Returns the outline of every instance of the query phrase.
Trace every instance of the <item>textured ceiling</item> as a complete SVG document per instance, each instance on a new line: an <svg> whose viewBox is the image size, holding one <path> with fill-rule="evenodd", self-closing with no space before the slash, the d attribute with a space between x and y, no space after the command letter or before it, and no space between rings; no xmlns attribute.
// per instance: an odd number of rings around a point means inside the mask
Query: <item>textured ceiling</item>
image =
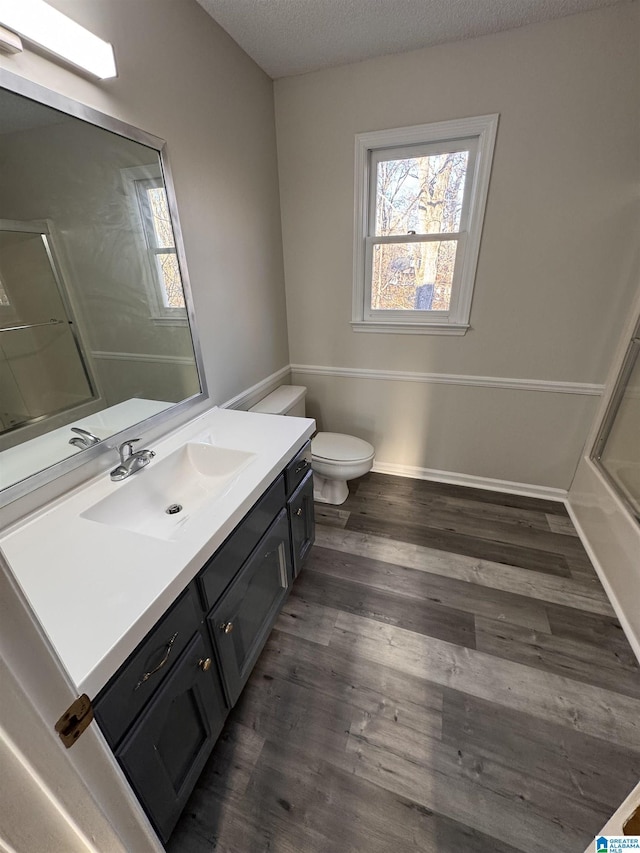
<svg viewBox="0 0 640 853"><path fill-rule="evenodd" d="M197 0L200 4L272 78L289 76L327 67L501 31L630 0Z"/></svg>

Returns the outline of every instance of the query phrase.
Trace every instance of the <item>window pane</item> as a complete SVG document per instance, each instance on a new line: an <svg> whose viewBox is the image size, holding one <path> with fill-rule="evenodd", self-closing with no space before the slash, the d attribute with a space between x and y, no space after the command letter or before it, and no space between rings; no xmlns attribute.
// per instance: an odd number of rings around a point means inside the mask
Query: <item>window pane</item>
<svg viewBox="0 0 640 853"><path fill-rule="evenodd" d="M457 245L457 240L412 243L376 244L373 249L371 304L372 310L424 310L449 311Z"/></svg>
<svg viewBox="0 0 640 853"><path fill-rule="evenodd" d="M175 246L171 222L164 187L147 188L147 193L153 224L156 246L159 248L171 248Z"/></svg>
<svg viewBox="0 0 640 853"><path fill-rule="evenodd" d="M376 203L376 236L384 236L404 234L414 231L418 234L450 233L459 231L462 205L469 152L462 151L412 158L381 161L377 166Z"/></svg>
<svg viewBox="0 0 640 853"><path fill-rule="evenodd" d="M175 252L171 253L161 253L156 255L157 260L162 279L164 290L164 302L167 307L176 308L184 308L185 304L178 262Z"/></svg>

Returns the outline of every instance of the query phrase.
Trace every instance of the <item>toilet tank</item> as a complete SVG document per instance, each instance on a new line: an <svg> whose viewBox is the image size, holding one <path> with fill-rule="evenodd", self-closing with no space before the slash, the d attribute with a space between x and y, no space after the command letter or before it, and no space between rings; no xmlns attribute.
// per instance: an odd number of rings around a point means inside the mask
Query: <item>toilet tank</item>
<svg viewBox="0 0 640 853"><path fill-rule="evenodd" d="M305 416L305 398L307 390L306 386L300 386L282 385L261 400L255 405L248 410L254 412L303 417Z"/></svg>

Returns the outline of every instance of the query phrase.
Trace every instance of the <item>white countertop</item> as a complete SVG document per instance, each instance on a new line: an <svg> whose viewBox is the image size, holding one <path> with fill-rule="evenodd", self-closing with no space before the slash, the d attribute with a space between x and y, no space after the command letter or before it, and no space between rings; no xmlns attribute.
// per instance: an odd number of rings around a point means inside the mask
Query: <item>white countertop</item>
<svg viewBox="0 0 640 853"><path fill-rule="evenodd" d="M81 486L0 535L0 548L79 692L94 697L221 544L313 432L316 424L312 419L286 417L214 408L151 446L157 456L149 467L116 484L105 473ZM83 518L80 514L137 478L143 478L152 465L191 440L256 453L255 458L242 470L226 492L193 515L183 535L175 539L160 539Z"/></svg>

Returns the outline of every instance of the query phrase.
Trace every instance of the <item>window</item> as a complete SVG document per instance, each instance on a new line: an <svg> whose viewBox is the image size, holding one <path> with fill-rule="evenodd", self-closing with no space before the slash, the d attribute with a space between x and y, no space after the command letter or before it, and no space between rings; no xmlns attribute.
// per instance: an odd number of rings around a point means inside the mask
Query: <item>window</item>
<svg viewBox="0 0 640 853"><path fill-rule="evenodd" d="M185 308L185 303L172 226L164 184L161 178L135 180L135 186L148 248L152 257L160 286L159 290L162 303L166 308Z"/></svg>
<svg viewBox="0 0 640 853"><path fill-rule="evenodd" d="M356 136L356 218L354 256L354 292L352 325L355 331L462 334L468 329L472 296L498 118L494 115L363 134Z"/></svg>
<svg viewBox="0 0 640 853"><path fill-rule="evenodd" d="M148 263L143 271L143 280L148 296L150 315L155 323L170 325L187 325L187 317L183 289L172 224L166 192L159 166L154 165L124 168L121 172L128 203L133 229L147 247Z"/></svg>

